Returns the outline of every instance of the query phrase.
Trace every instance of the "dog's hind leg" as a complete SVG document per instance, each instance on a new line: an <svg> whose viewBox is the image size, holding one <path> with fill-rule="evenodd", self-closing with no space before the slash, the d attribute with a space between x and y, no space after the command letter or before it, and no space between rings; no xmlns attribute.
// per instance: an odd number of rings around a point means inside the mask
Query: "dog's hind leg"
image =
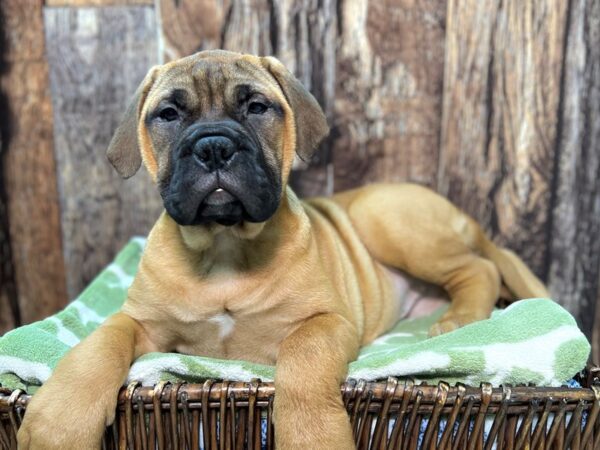
<svg viewBox="0 0 600 450"><path fill-rule="evenodd" d="M345 208L361 239L373 257L383 264L403 270L416 277L443 287L448 293L452 301L449 310L430 331L434 335L450 331L474 321L488 318L499 296L502 282L506 283L509 291L518 295L511 287L518 286L520 291L547 296L544 286L514 254L507 255L504 250L498 249L485 236L477 223L441 196L426 188L410 184L386 184L369 186L335 195L334 200Z"/></svg>

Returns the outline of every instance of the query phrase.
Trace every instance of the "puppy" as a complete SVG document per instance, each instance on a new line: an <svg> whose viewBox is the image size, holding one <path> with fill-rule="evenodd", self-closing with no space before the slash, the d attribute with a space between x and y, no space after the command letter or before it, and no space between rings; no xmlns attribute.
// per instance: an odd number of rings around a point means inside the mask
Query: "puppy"
<svg viewBox="0 0 600 450"><path fill-rule="evenodd" d="M502 287L515 297L548 296L544 286L513 253L496 247L473 220L431 190L411 184L372 185L330 197L301 201L286 184L295 154L307 160L329 130L318 103L276 59L209 50L152 69L143 80L108 149L108 158L123 178L134 175L143 162L159 189L165 208L149 235L146 249L123 308L67 354L31 401L17 437L20 449L98 449L103 431L114 419L118 392L133 360L146 352L176 352L219 358L242 359L276 366L274 416L277 449L351 449L354 445L348 416L343 406L339 387L360 347L390 328L403 312L393 278L396 269L444 288L451 300L449 310L431 330L432 336L489 317Z"/></svg>

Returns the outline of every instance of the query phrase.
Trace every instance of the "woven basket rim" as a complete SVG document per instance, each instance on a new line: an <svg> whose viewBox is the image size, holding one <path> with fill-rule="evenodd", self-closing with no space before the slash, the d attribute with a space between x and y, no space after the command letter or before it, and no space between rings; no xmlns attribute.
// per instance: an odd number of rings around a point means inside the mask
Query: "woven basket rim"
<svg viewBox="0 0 600 450"><path fill-rule="evenodd" d="M443 391L447 404L451 404L459 398L472 398L475 403L485 401L491 404L499 404L509 399L511 405L528 404L533 400L560 399L567 403L592 402L598 399L600 394L600 366L590 364L575 377L580 383L582 387L548 387L531 385L506 385L495 387L488 383L482 383L478 388L457 382L453 387L442 381L437 384L417 383L411 378L400 378L390 377L386 380L372 381L350 379L341 385L341 393L347 405L352 399L370 397L370 402L393 401L402 401L409 391L413 397L419 393L421 405L434 405ZM275 393L275 384L271 382L263 382L259 379L253 379L248 382L210 379L200 383L174 382L163 381L153 386L143 386L137 381L121 388L119 395L118 408L122 410L128 402L141 400L145 404L153 404L158 394L160 403L169 403L173 394L184 397L189 402L201 402L206 400L210 403L220 404L223 398L229 399L232 395L238 402L256 401L262 403L268 403ZM26 408L32 396L21 389L11 390L0 386L0 413L7 412L15 407Z"/></svg>

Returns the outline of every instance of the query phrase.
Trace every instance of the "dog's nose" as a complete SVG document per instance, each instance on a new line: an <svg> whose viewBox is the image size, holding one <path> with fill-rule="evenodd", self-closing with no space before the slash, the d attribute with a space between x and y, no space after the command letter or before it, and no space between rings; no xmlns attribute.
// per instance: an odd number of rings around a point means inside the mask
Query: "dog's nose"
<svg viewBox="0 0 600 450"><path fill-rule="evenodd" d="M209 171L215 171L225 166L231 159L237 150L237 146L232 140L225 136L218 136L206 136L201 138L196 141L193 147L193 153L195 158L198 163Z"/></svg>

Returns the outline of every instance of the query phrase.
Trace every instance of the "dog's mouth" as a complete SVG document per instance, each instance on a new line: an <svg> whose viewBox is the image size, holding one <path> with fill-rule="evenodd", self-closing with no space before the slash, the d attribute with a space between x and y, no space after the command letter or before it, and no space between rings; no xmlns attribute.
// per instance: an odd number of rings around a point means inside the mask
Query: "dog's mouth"
<svg viewBox="0 0 600 450"><path fill-rule="evenodd" d="M199 205L195 218L193 222L197 224L202 223L215 222L221 225L228 226L232 226L243 221L245 212L243 204L238 198L224 188L218 187L206 195Z"/></svg>
<svg viewBox="0 0 600 450"><path fill-rule="evenodd" d="M212 192L207 195L204 200L202 204L213 206L220 206L229 203L233 202L238 201L235 197L226 190L220 187L218 187Z"/></svg>
<svg viewBox="0 0 600 450"><path fill-rule="evenodd" d="M261 222L267 220L274 212L278 205L279 197L274 189L262 189L250 180L246 182L236 182L237 177L230 174L225 174L220 181L216 174L195 178L189 177L192 181L188 184L179 181L175 181L161 189L165 207L170 216L180 225L197 225L215 223L227 226L231 226L245 222Z"/></svg>
<svg viewBox="0 0 600 450"><path fill-rule="evenodd" d="M255 139L236 123L199 123L191 126L170 154L171 164L169 176L161 180L161 193L167 212L179 225L197 225L215 223L229 226L246 222L263 222L273 215L278 206L282 190L278 172L266 162L260 142Z"/></svg>

